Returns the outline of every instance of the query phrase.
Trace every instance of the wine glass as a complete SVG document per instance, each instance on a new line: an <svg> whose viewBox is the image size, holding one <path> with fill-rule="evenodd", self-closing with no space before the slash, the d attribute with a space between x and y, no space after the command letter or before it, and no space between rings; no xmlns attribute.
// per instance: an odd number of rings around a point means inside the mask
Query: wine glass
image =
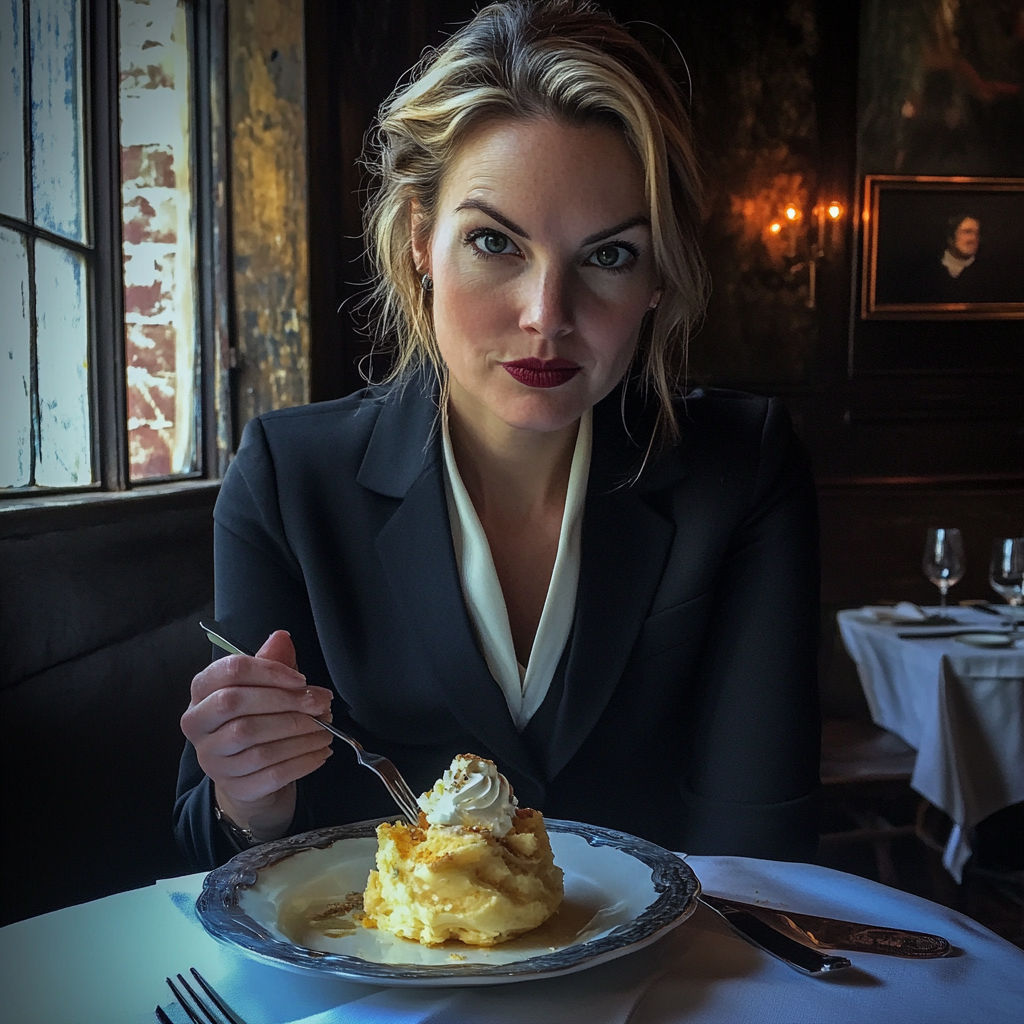
<svg viewBox="0 0 1024 1024"><path fill-rule="evenodd" d="M1024 578L1024 537L1017 538L1003 538L993 541L989 578L990 585L1009 605L1016 607L1024 604L1024 594L1022 594L1022 578ZM1017 629L1018 620L1015 615L1012 628Z"/></svg>
<svg viewBox="0 0 1024 1024"><path fill-rule="evenodd" d="M946 608L946 598L949 588L961 580L965 571L965 561L963 540L958 528L932 528L928 530L922 564L924 575L940 590L940 606Z"/></svg>

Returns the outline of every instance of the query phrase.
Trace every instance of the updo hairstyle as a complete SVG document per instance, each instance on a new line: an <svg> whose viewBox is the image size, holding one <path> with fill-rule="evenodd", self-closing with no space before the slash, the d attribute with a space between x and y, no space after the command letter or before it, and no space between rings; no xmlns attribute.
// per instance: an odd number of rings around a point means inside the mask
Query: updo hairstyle
<svg viewBox="0 0 1024 1024"><path fill-rule="evenodd" d="M485 120L549 117L573 126L600 124L618 129L642 165L661 297L658 306L645 317L638 346L641 381L659 400L657 432L667 440L679 436L672 403L684 367L688 337L704 306L707 280L696 237L701 214L702 192L687 112L667 72L626 29L587 0L509 0L488 5L437 49L429 51L382 106L363 160L373 179L365 212L366 239L376 278L370 300L378 336L393 349L392 380L424 365L433 367L444 387L447 373L436 342L429 293L424 290L413 259L411 209L417 202L423 231L431 231L445 171L452 165L465 138Z"/></svg>

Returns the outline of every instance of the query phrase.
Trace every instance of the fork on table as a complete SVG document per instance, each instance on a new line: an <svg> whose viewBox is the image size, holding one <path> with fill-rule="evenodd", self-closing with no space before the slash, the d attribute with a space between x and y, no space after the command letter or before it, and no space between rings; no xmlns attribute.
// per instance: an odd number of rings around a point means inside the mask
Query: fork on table
<svg viewBox="0 0 1024 1024"><path fill-rule="evenodd" d="M230 1008L195 968L191 968L190 973L201 990L202 994L180 973L176 976L176 982L168 977L166 982L179 1006L192 1024L246 1024L243 1020ZM164 1009L158 1005L155 1011L158 1024L180 1024Z"/></svg>

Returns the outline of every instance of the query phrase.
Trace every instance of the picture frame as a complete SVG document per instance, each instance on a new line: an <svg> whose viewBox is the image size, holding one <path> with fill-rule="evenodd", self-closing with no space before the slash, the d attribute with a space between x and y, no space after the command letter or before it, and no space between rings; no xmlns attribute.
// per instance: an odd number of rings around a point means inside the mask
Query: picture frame
<svg viewBox="0 0 1024 1024"><path fill-rule="evenodd" d="M862 213L863 263L861 290L861 319L985 320L1024 319L1024 178L1005 178L873 175L865 176Z"/></svg>

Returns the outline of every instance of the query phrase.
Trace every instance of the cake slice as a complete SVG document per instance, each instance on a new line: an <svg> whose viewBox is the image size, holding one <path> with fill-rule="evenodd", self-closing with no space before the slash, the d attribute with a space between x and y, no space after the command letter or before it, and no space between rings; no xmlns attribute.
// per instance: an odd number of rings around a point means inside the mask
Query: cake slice
<svg viewBox="0 0 1024 1024"><path fill-rule="evenodd" d="M473 946L493 946L539 926L555 912L563 897L562 871L555 865L542 814L534 810L519 808L508 782L490 761L467 754L458 756L431 790L418 799L421 809L418 825L384 823L378 827L377 871L371 871L364 895L364 924L429 946L454 938Z"/></svg>

